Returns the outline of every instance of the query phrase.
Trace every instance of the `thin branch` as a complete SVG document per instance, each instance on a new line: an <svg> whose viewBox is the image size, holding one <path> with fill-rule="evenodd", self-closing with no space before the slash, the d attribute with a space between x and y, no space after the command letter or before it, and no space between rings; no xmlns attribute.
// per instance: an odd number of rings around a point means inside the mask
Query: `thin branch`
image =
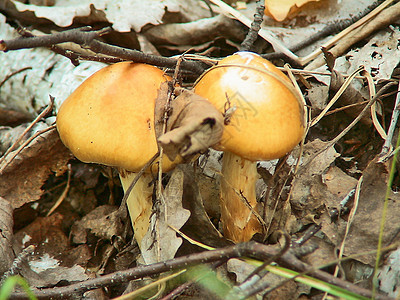
<svg viewBox="0 0 400 300"><path fill-rule="evenodd" d="M261 280L270 272L265 268L276 260L289 250L291 242L289 235L281 232L285 239L284 245L280 251L275 255L271 257L252 272L246 278L240 285L233 288L230 293L225 299L233 299L236 297L240 299L247 299L266 289L269 286L270 282L266 282Z"/></svg>
<svg viewBox="0 0 400 300"><path fill-rule="evenodd" d="M197 253L149 265L144 265L122 271L120 271L67 286L44 289L35 292L36 296L41 299L59 299L68 295L81 295L87 291L107 286L117 285L137 279L158 274L169 271L182 269L191 266L219 261L225 261L231 258L244 257L252 257L265 260L274 255L278 252L275 247L267 246L253 242L250 242L216 250ZM12 299L26 299L25 293L13 293L11 296Z"/></svg>
<svg viewBox="0 0 400 300"><path fill-rule="evenodd" d="M255 42L257 40L258 34L261 28L261 24L263 21L264 12L265 8L263 0L258 0L253 22L251 24L249 31L247 35L243 41L240 46L240 50L243 51L249 51L252 49Z"/></svg>
<svg viewBox="0 0 400 300"><path fill-rule="evenodd" d="M70 188L71 178L71 172L72 174L71 165L69 164L67 165L68 171L67 183L64 190L58 199L46 215L47 216L49 216L59 207L66 197Z"/></svg>
<svg viewBox="0 0 400 300"><path fill-rule="evenodd" d="M395 129L397 126L398 119L400 114L400 80L398 85L396 98L395 105L393 110L390 124L385 142L379 155L380 157L380 161L382 161L389 155L387 155L392 148L392 141Z"/></svg>
<svg viewBox="0 0 400 300"><path fill-rule="evenodd" d="M259 32L260 36L272 45L275 51L284 53L287 57L297 64L299 64L299 57L292 52L279 40L273 36L271 32L264 28L261 28ZM224 2L220 0L209 0L214 4L218 6L222 11L223 14L228 16L228 17L232 16L239 21L245 25L250 28L251 26L251 20Z"/></svg>
<svg viewBox="0 0 400 300"><path fill-rule="evenodd" d="M74 66L78 66L80 64L80 60L95 61L111 64L112 63L123 61L122 59L118 58L110 57L102 55L86 55L72 50L60 45L51 45L46 48L52 51L69 59ZM33 33L29 31L21 25L19 25L18 32L21 36L26 37L37 37Z"/></svg>
<svg viewBox="0 0 400 300"><path fill-rule="evenodd" d="M363 109L360 113L345 129L332 140L323 148L317 152L309 159L307 163L303 164L300 168L304 168L308 166L316 157L328 149L333 146L351 130L361 119L367 112L374 103L386 92L396 84L395 82L390 82L381 88L377 93L368 103ZM296 173L301 175L301 172Z"/></svg>
<svg viewBox="0 0 400 300"><path fill-rule="evenodd" d="M23 68L19 70L13 72L5 77L0 83L0 87L2 87L7 80L9 80L9 79L17 74L18 74L24 71L32 69L32 67L27 67Z"/></svg>
<svg viewBox="0 0 400 300"><path fill-rule="evenodd" d="M73 42L80 45L84 48L89 49L95 52L107 55L124 60L131 60L140 63L145 63L161 67L174 68L178 61L178 59L146 54L140 51L106 44L95 39L98 37L109 32L110 28L106 28L96 31L92 31L90 27L81 28L68 30L58 33L40 36L30 36L28 33L28 37L8 40L0 40L0 51L5 51L41 47L50 47L56 44L67 42ZM182 69L198 74L200 74L204 71L205 67L201 62L193 61L183 61L181 65ZM69 52L71 61L76 65L76 59L80 58L79 55L72 55L73 51L61 50L60 49L56 50L63 55ZM23 34L28 32L23 30Z"/></svg>
<svg viewBox="0 0 400 300"><path fill-rule="evenodd" d="M89 47L92 51L128 60L131 60L138 63L145 63L161 67L175 68L175 67L179 59L159 56L148 54L135 50L114 46L95 40L93 40ZM192 72L197 74L201 74L204 70L202 64L196 61L183 61L181 64L181 68Z"/></svg>
<svg viewBox="0 0 400 300"><path fill-rule="evenodd" d="M360 253L340 258L342 259L337 259L326 264L301 272L299 272L296 276L282 280L278 283L270 288L264 291L266 293L263 295L267 295L273 291L284 285L288 282L304 275L311 274L312 270L322 269L326 269L327 267L332 266L340 262L353 260L362 255L375 253L377 251L370 251L368 252ZM376 297L372 297L373 293L374 292L370 291L370 296L365 295L348 287L344 287L345 290L373 299L384 299L393 300L393 298L385 295L380 295ZM397 243L388 246L383 249L385 252L399 248ZM326 282L331 283L333 282L329 281L322 280ZM330 274L329 274L333 278L337 278Z"/></svg>
<svg viewBox="0 0 400 300"><path fill-rule="evenodd" d="M64 31L47 35L34 36L27 31L22 29L19 31L23 37L15 39L7 40L0 40L0 51L6 51L24 49L42 47L46 47L57 44L67 42L73 42L77 44L85 46L90 44L94 39L111 31L111 28L107 27L97 31L92 31L91 27L85 26L87 27L78 28Z"/></svg>
<svg viewBox="0 0 400 300"><path fill-rule="evenodd" d="M107 286L118 285L132 280L154 275L173 270L183 269L194 265L227 260L231 258L247 257L265 261L277 255L280 251L277 247L264 245L254 242L247 242L220 249L193 254L149 265L144 265L122 271L120 271L67 286L44 289L35 292L36 296L41 299L63 299L81 295L87 291ZM301 261L294 255L288 251L278 258L276 262L282 266L298 272L306 272L311 276L366 297L371 297L371 291L365 289L343 280L335 277L323 271L315 270L305 263ZM10 297L13 299L26 299L26 293L13 293ZM381 295L376 295L376 299L389 299L391 298Z"/></svg>

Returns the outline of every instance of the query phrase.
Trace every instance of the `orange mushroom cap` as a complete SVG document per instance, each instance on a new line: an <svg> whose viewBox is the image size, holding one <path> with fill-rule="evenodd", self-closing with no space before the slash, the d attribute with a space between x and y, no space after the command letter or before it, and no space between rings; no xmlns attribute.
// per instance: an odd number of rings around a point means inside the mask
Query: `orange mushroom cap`
<svg viewBox="0 0 400 300"><path fill-rule="evenodd" d="M154 107L160 85L168 79L160 69L150 65L127 62L122 62L105 67L94 74L81 84L62 104L57 115L57 129L63 142L79 160L84 162L97 163L117 167L137 173L156 153L158 149L154 127ZM163 170L167 171L175 165L165 157L163 161Z"/></svg>
<svg viewBox="0 0 400 300"><path fill-rule="evenodd" d="M231 152L251 161L276 159L283 156L294 148L302 139L304 132L304 125L303 106L289 79L270 62L253 53L247 52L239 52L222 60L214 67L205 72L195 86L195 92L207 99L219 110L223 113L233 114L225 127L222 139L217 149Z"/></svg>

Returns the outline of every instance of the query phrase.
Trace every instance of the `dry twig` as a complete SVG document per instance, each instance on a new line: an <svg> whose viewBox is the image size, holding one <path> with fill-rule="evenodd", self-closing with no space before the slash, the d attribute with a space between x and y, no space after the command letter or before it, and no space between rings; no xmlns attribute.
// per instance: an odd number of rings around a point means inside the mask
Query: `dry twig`
<svg viewBox="0 0 400 300"><path fill-rule="evenodd" d="M29 257L30 256L31 256L35 249L35 245L29 245L21 251L18 255L14 260L10 269L2 275L0 282L0 286L2 286L2 285L6 279L10 277L18 274L23 263L27 261Z"/></svg>
<svg viewBox="0 0 400 300"><path fill-rule="evenodd" d="M68 170L68 174L67 183L65 188L62 193L58 199L46 215L47 216L49 216L59 207L66 197L68 193L70 187L71 177L71 173L72 173L70 164L67 165Z"/></svg>
<svg viewBox="0 0 400 300"><path fill-rule="evenodd" d="M372 5L368 6L364 11L355 16L351 16L350 18L343 19L328 23L323 29L310 36L289 48L292 52L296 52L318 41L325 37L338 33L342 31L347 31L347 28L351 28L352 25L364 17L377 7L383 1L375 1ZM274 59L284 58L283 53L278 53L274 52L272 53L268 53L261 56L269 60Z"/></svg>
<svg viewBox="0 0 400 300"><path fill-rule="evenodd" d="M37 136L39 134L36 134L25 142L13 156L9 160L8 155L16 148L23 138L33 127L36 124L52 110L54 102L54 97L50 96L50 103L30 124L13 144L4 154L0 159L0 175L2 172L6 167L18 154L23 148L23 146L25 146ZM49 130L50 126L46 131ZM7 162L6 163L6 159L8 159ZM45 132L40 132L43 133Z"/></svg>
<svg viewBox="0 0 400 300"><path fill-rule="evenodd" d="M178 60L174 58L170 58L148 54L139 51L116 46L109 45L95 39L98 37L109 32L109 27L98 31L92 31L90 27L85 27L76 29L68 30L63 32L47 35L13 39L0 41L0 51L6 51L39 47L50 47L56 44L67 42L73 42L91 50L97 53L99 53L123 60L131 60L138 63L147 63L155 66L173 68L176 66ZM202 73L204 69L203 65L199 62L193 61L184 61L181 65L182 69L198 74ZM74 58L84 58L79 56L74 56ZM94 60L100 60L97 56ZM89 58L87 55L85 58Z"/></svg>
<svg viewBox="0 0 400 300"><path fill-rule="evenodd" d="M220 249L193 254L150 265L143 265L130 269L109 274L104 276L73 284L68 286L43 289L39 291L35 291L35 295L40 299L58 299L80 295L90 290L108 286L117 285L132 280L154 275L173 270L183 269L194 265L221 261L225 261L231 258L245 257L254 258L263 261L267 261L272 257L276 257L280 250L273 246L269 246L253 242L248 242ZM335 277L321 270L315 270L305 263L301 261L289 251L276 259L278 264L304 274L305 273L326 282L356 293L365 297L371 297L371 291L365 289L343 280ZM22 293L12 293L11 299L26 299L26 294ZM383 295L376 295L376 299L391 299Z"/></svg>
<svg viewBox="0 0 400 300"><path fill-rule="evenodd" d="M397 21L400 15L400 3L397 3L392 6L386 7L394 1L392 0L387 0L366 16L348 28L344 31L340 33L331 40L321 46L327 48L336 57L340 56L353 45L358 42L363 40L374 32L387 26ZM320 56L316 58L321 52L321 50L312 53L306 57L302 58L302 63L307 63L314 59L305 69L312 70L317 68L325 63L324 58ZM335 43L337 44L332 47Z"/></svg>
<svg viewBox="0 0 400 300"><path fill-rule="evenodd" d="M392 141L395 129L397 125L398 118L400 114L400 81L397 90L396 100L392 114L391 120L386 139L384 144L382 147L381 153L379 154L380 158L379 160L380 162L386 160L391 155L391 151L393 147L392 145Z"/></svg>
<svg viewBox="0 0 400 300"><path fill-rule="evenodd" d="M269 33L265 28L261 28L259 31L260 36L271 44L275 50L275 51L284 53L286 56L298 64L298 57L285 46L276 38ZM228 16L232 16L245 25L251 29L251 20L224 2L220 0L209 0L214 4L220 7L224 14Z"/></svg>
<svg viewBox="0 0 400 300"><path fill-rule="evenodd" d="M12 72L12 73L7 75L0 83L0 89L4 84L4 83L12 77L24 71L32 69L32 67L27 67L23 68L19 70Z"/></svg>
<svg viewBox="0 0 400 300"><path fill-rule="evenodd" d="M317 152L310 158L308 162L301 166L301 168L305 168L306 167L319 155L334 145L350 131L360 120L367 112L374 103L390 89L397 83L393 82L389 82L389 83L382 87L363 109L357 117L339 134L333 139L323 148ZM301 172L297 173L301 175Z"/></svg>
<svg viewBox="0 0 400 300"><path fill-rule="evenodd" d="M252 296L264 290L268 287L267 284L269 285L269 282L262 282L263 277L269 273L265 268L289 250L290 246L290 236L287 234L281 232L281 233L285 239L285 243L279 252L274 256L270 258L258 267L252 272L247 277L239 286L234 287L225 299L247 299Z"/></svg>
<svg viewBox="0 0 400 300"><path fill-rule="evenodd" d="M260 0L258 0L255 14L254 15L254 19L247 35L243 41L240 46L240 50L243 51L251 51L256 40L258 36L258 32L259 32L261 28L261 24L263 20L264 12L265 8L264 3L264 1Z"/></svg>

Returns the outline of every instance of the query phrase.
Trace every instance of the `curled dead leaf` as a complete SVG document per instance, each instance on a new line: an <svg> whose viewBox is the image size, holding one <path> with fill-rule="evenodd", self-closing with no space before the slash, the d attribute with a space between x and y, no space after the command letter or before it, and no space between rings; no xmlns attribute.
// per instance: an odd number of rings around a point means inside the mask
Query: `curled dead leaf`
<svg viewBox="0 0 400 300"><path fill-rule="evenodd" d="M160 143L169 159L173 160L179 155L186 159L190 159L193 155L203 152L213 145L219 142L222 136L223 128L223 116L209 101L191 91L181 88L175 88L175 93L176 97L170 102L171 112L168 118L167 124L166 133L162 134L162 124L164 107L167 100L166 94L167 84L163 84L161 88L159 95L156 101L155 117L156 127L156 133L158 137L158 142Z"/></svg>

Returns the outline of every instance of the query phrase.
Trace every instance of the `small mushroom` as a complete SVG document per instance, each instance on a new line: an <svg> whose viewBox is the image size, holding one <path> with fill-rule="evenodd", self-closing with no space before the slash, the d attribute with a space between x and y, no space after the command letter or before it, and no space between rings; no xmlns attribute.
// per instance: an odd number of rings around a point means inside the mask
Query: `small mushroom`
<svg viewBox="0 0 400 300"><path fill-rule="evenodd" d="M57 120L57 127L60 137L63 142L79 160L89 163L97 163L118 168L120 178L125 192L137 174L143 167L158 151L154 125L154 115L155 103L160 85L169 79L160 69L149 65L129 62L121 62L101 69L86 80L65 100L58 111ZM127 204L133 227L135 237L139 245L148 228L152 205L152 199L153 189L151 185L153 177L148 169L145 174L139 179L127 200ZM173 168L179 159L174 162L163 156L163 171L167 171Z"/></svg>
<svg viewBox="0 0 400 300"><path fill-rule="evenodd" d="M254 212L257 212L257 203L255 193L255 185L258 178L256 166L256 161L280 158L293 149L302 140L305 130L303 105L288 78L271 63L256 54L248 52L239 52L222 60L215 66L205 72L195 85L195 92L208 100L220 111L225 115L225 125L221 142L214 148L224 151L222 169L220 204L221 210L221 220L225 236L235 242L241 242L250 240L254 234L262 231L262 225Z"/></svg>

